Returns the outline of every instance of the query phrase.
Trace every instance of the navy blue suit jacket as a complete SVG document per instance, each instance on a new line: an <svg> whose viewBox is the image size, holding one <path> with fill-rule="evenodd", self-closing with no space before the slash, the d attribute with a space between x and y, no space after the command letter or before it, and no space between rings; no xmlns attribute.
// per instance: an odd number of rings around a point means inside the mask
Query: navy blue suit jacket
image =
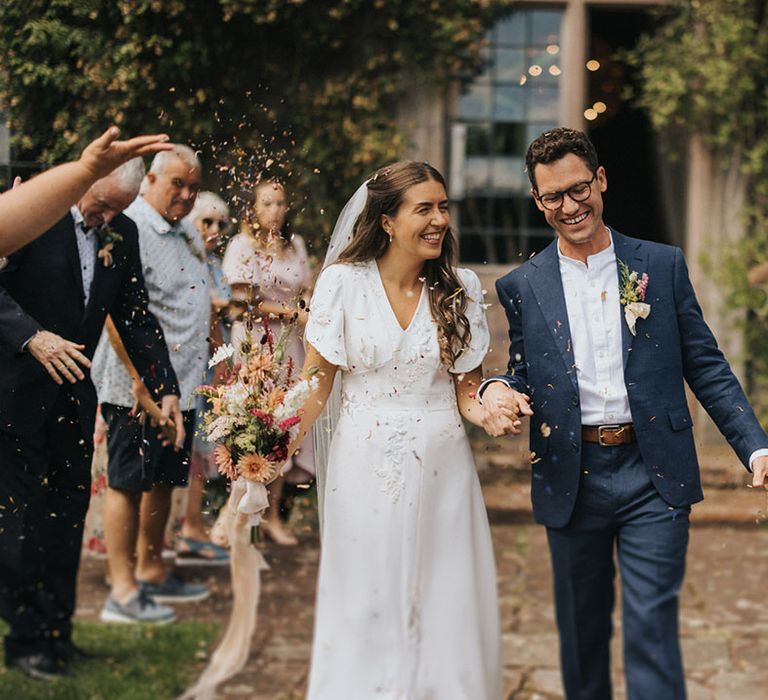
<svg viewBox="0 0 768 700"><path fill-rule="evenodd" d="M637 321L637 335L632 337L621 313L624 377L639 449L654 486L666 502L679 508L703 499L690 415L683 384L687 383L745 465L754 450L768 446L768 440L729 365L702 316L680 248L630 238L612 230L616 256L639 274L648 272L649 282L646 300L652 308L648 319ZM532 454L532 500L536 521L555 528L564 526L570 519L579 487L581 440L581 413L576 369L557 252L556 240L543 251L497 281L496 290L509 322L510 356L507 374L499 377L531 397L534 413L530 425L530 446Z"/></svg>
<svg viewBox="0 0 768 700"><path fill-rule="evenodd" d="M83 353L90 359L94 354L107 314L111 316L129 355L150 391L157 397L163 394L179 394L176 376L171 365L163 333L157 321L148 308L148 298L142 271L137 230L133 221L120 213L109 225L123 238L113 246L111 266L104 266L101 259L97 259L88 305L84 307L82 278L73 217L68 214L37 239L9 257L7 266L0 272L0 431L27 436L42 427L61 388L53 381L44 368L30 353L20 351L23 344L39 330L47 330L86 347ZM88 441L92 438L97 401L96 393L87 369L82 368L86 378L71 385L65 383L76 398L82 433Z"/></svg>

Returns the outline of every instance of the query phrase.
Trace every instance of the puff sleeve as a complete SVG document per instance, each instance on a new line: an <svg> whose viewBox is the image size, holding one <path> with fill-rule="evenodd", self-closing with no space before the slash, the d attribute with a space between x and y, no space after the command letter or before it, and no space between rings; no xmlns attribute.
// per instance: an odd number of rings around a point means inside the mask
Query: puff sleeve
<svg viewBox="0 0 768 700"><path fill-rule="evenodd" d="M345 341L344 296L346 266L342 264L334 264L322 271L317 281L310 303L309 317L304 334L305 342L311 345L329 362L343 369L348 369L348 364Z"/></svg>
<svg viewBox="0 0 768 700"><path fill-rule="evenodd" d="M489 330L486 316L481 284L477 274L468 269L460 268L456 270L468 296L468 303L465 313L470 326L471 334L470 346L458 357L450 371L454 373L462 373L471 371L480 366L488 351L490 340Z"/></svg>
<svg viewBox="0 0 768 700"><path fill-rule="evenodd" d="M222 262L222 271L227 283L231 285L238 284L244 284L258 286L261 282L259 271L256 251L246 234L240 233L233 237L228 244Z"/></svg>

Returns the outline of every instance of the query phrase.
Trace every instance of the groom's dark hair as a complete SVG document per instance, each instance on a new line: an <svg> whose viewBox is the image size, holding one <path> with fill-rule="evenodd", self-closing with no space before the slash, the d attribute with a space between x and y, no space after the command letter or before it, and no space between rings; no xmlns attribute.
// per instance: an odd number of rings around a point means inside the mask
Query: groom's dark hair
<svg viewBox="0 0 768 700"><path fill-rule="evenodd" d="M557 161L569 154L573 154L581 158L593 173L598 169L599 163L596 151L592 143L584 132L572 129L560 127L543 133L534 140L529 146L526 157L526 170L533 189L537 192L537 186L534 171L537 164L547 164Z"/></svg>

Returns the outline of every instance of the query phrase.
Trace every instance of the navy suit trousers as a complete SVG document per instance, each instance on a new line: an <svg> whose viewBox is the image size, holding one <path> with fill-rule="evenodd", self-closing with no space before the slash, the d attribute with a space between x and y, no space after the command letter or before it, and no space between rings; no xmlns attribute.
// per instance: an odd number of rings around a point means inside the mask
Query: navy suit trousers
<svg viewBox="0 0 768 700"><path fill-rule="evenodd" d="M685 687L678 633L678 597L684 574L689 528L690 507L672 508L658 495L636 445L606 447L584 442L577 500L572 518L564 528L547 528L553 570L563 678L567 700L611 700L610 653L614 599L615 559L621 576L625 671L628 700L684 700Z"/></svg>
<svg viewBox="0 0 768 700"><path fill-rule="evenodd" d="M49 651L51 641L70 639L84 521L90 497L92 439L83 438L75 399L65 386L60 390L49 417L41 429L30 436L21 436L0 432L0 616L9 624L10 630L5 639L6 659Z"/></svg>

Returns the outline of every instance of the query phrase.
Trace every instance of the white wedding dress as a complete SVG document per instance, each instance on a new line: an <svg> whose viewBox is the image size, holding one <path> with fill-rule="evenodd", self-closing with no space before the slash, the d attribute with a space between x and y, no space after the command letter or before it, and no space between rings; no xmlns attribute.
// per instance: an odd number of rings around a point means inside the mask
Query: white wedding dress
<svg viewBox="0 0 768 700"><path fill-rule="evenodd" d="M453 378L440 363L436 329L424 289L409 328L402 330L390 306L375 262L331 265L322 272L311 302L305 339L342 372L341 414L331 444L324 494L324 514L314 642L308 696L310 700L500 700L501 694L500 636L494 559L488 522L473 458L456 402ZM481 364L489 341L480 283L474 272L460 268L459 274L471 299L467 311L473 341L452 372L470 371Z"/></svg>

